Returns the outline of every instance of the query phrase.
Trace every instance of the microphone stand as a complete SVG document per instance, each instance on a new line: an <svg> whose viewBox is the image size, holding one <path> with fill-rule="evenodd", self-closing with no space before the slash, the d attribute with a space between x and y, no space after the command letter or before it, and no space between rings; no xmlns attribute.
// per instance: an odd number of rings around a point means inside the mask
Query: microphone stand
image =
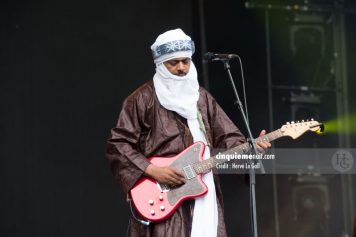
<svg viewBox="0 0 356 237"><path fill-rule="evenodd" d="M224 65L224 67L227 72L236 98L236 102L243 118L248 134L248 143L249 141L251 148L252 146L252 151L255 155L258 154L256 144L256 142L252 135L246 115L235 85L230 69L229 59L221 59ZM256 204L256 195L255 190L256 182L255 171L252 165L254 161L250 160L249 159L250 164L249 171L250 198L251 220L252 229L253 237L257 237L258 236L257 227ZM265 171L261 161L260 160L261 173L265 173Z"/></svg>

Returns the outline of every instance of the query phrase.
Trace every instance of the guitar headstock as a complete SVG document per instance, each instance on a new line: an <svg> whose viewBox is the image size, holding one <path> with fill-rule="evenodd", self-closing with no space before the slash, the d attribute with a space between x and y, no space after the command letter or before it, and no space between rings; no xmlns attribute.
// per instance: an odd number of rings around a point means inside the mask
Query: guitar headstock
<svg viewBox="0 0 356 237"><path fill-rule="evenodd" d="M304 121L305 120L294 122L288 122L284 125L281 127L281 131L284 136L289 136L295 139L302 135L303 134L308 131L318 132L319 133L324 131L324 125L321 123L312 119L309 121L310 120Z"/></svg>

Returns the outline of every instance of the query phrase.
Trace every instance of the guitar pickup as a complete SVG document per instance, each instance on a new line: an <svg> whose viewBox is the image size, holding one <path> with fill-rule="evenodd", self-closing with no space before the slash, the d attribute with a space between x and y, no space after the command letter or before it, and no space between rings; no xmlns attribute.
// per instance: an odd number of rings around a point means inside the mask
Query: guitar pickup
<svg viewBox="0 0 356 237"><path fill-rule="evenodd" d="M185 174L186 178L187 180L188 178L188 180L193 178L197 176L196 175L193 169L190 165L183 167L183 170Z"/></svg>

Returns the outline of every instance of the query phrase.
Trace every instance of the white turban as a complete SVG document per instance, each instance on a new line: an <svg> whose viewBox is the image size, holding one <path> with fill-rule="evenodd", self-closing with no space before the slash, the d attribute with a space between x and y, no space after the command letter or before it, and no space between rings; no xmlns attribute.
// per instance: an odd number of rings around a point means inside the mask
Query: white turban
<svg viewBox="0 0 356 237"><path fill-rule="evenodd" d="M189 36L185 34L180 28L174 30L170 30L158 36L155 42L151 45L152 54L155 64L158 64L169 60L175 58L183 57L187 57L191 58L195 50L194 43Z"/></svg>

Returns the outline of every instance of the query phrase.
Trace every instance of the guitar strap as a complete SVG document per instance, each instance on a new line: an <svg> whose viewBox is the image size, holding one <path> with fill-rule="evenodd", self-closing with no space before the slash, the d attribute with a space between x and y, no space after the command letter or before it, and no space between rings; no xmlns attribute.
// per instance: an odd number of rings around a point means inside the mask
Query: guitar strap
<svg viewBox="0 0 356 237"><path fill-rule="evenodd" d="M205 126L203 121L202 116L199 110L199 108L197 108L197 116L199 124L200 129L203 133L205 137L207 143L206 146L208 146L210 149L211 145L208 138Z"/></svg>

